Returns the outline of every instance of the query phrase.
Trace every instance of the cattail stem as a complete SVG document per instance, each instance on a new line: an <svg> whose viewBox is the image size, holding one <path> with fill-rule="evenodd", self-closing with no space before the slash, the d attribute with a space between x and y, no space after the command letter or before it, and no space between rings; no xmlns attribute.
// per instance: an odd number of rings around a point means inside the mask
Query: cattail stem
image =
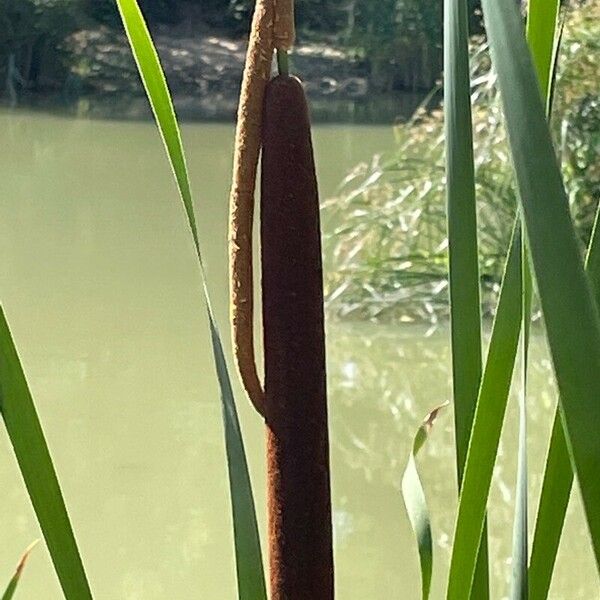
<svg viewBox="0 0 600 600"><path fill-rule="evenodd" d="M284 76L289 76L289 58L287 50L277 50L276 53L278 72L279 75Z"/></svg>
<svg viewBox="0 0 600 600"><path fill-rule="evenodd" d="M334 596L328 430L327 417L322 272L318 195L307 105L301 83L290 76L278 76L268 84L265 97L261 190L261 228L265 365L265 397L268 455L268 505L271 596L273 600L331 600Z"/></svg>

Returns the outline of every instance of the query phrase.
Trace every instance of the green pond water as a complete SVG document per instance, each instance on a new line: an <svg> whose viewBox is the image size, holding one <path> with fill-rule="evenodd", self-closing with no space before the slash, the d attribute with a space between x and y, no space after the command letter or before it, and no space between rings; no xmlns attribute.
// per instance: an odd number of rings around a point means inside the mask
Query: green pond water
<svg viewBox="0 0 600 600"><path fill-rule="evenodd" d="M47 434L93 589L99 600L205 599L226 600L236 598L229 502L218 391L214 375L198 272L183 213L155 128L149 123L97 122L21 112L0 112L0 294ZM399 491L399 482L415 428L426 412L449 396L448 332L444 327L432 332L421 326L328 322L328 343L337 597L349 600L419 599L419 576L415 546ZM184 135L196 198L199 224L217 316L227 339L226 220L233 126L214 124L188 124ZM456 503L451 409L439 418L421 463L433 517L436 560L433 598L442 598ZM494 599L507 597L516 456L516 409L510 406L494 477L490 506L490 554ZM0 430L0 583L8 579L22 550L40 534L4 430ZM394 145L390 127L318 126L313 134L323 196L331 195L350 166ZM598 598L600 588L578 496L571 503L551 596L567 600ZM540 336L534 342L531 379L529 439L533 517L555 397L551 368ZM264 430L237 386L239 407L261 521L264 530ZM55 600L62 596L45 547L39 545L30 560L17 598L32 600Z"/></svg>

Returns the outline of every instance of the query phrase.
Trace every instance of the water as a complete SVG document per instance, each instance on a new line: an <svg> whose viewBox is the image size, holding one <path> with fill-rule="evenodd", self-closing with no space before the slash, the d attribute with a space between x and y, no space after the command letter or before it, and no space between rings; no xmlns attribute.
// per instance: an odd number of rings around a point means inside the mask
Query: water
<svg viewBox="0 0 600 600"><path fill-rule="evenodd" d="M96 122L21 112L0 114L0 291L54 457L93 589L100 600L235 598L235 581L221 417L194 254L173 183L155 129L150 123ZM339 598L350 600L418 599L419 581L416 551L397 486L417 424L427 411L449 396L449 355L447 330L428 332L423 327L330 322L328 328L336 569ZM225 331L227 320L226 241L227 195L233 131L230 125L192 124L183 129L197 202L198 218L218 318ZM439 420L421 463L432 510L437 559L433 598L442 598L456 501L450 409ZM510 408L489 506L494 599L506 596L516 457L516 411ZM0 487L3 491L0 527L0 582L7 580L22 549L40 535L4 431L0 432ZM393 145L389 127L325 126L315 129L315 144L323 195L330 195L349 167ZM569 600L598 598L599 585L578 497L571 504L551 598ZM539 337L533 351L530 439L532 498L536 499L555 397L550 367ZM41 545L30 560L18 597L26 600L53 600L62 597L47 552ZM239 393L242 420L262 526L264 501L263 426Z"/></svg>

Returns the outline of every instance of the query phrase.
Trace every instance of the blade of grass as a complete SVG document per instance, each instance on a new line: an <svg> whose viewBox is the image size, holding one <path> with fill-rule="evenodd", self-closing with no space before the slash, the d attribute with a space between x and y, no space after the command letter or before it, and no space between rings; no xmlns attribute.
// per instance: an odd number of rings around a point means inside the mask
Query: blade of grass
<svg viewBox="0 0 600 600"><path fill-rule="evenodd" d="M0 410L30 498L62 588L67 600L91 600L92 596L54 467L33 400L2 306L0 306Z"/></svg>
<svg viewBox="0 0 600 600"><path fill-rule="evenodd" d="M192 235L201 276L205 303L208 315L215 365L220 387L224 423L227 458L232 508L239 598L246 600L266 599L266 590L259 535L252 489L240 426L222 344L210 300L196 223L187 167L179 128L172 101L158 56L142 14L136 0L116 0L128 39L174 174Z"/></svg>
<svg viewBox="0 0 600 600"><path fill-rule="evenodd" d="M494 65L498 75L514 168L527 227L529 246L561 401L569 451L577 472L587 520L597 561L600 566L600 479L596 476L600 470L600 406L597 401L600 391L600 316L582 262L559 169L552 144L532 60L525 39L518 7L510 0L483 0L484 14Z"/></svg>
<svg viewBox="0 0 600 600"><path fill-rule="evenodd" d="M522 299L522 312L521 351L522 371L521 392L519 396L519 425L517 453L518 457L513 534L511 587L511 600L526 600L528 595L528 479L527 464L528 460L527 447L527 384L531 309L532 287L531 275L529 270L527 245L523 239L521 247Z"/></svg>
<svg viewBox="0 0 600 600"><path fill-rule="evenodd" d="M548 113L551 99L548 92L552 80L555 42L560 6L560 0L529 0L528 7L527 28L526 32L528 43L537 75L541 92L541 97L545 100Z"/></svg>
<svg viewBox="0 0 600 600"><path fill-rule="evenodd" d="M551 70L549 86L547 93L548 102L547 103L547 112L549 120L551 116L558 73L558 61L564 32L565 20L565 14L559 15L555 37L555 42L551 64Z"/></svg>
<svg viewBox="0 0 600 600"><path fill-rule="evenodd" d="M519 419L518 460L513 537L511 595L512 600L526 600L528 596L528 503L527 442L527 384L532 294L532 279L529 264L529 253L525 236L523 236L521 251L522 255L522 350L521 354L522 368L521 392L519 398ZM542 97L546 100L546 106L549 117L551 102L550 83L553 79L551 72L556 66L554 51L554 39L560 0L555 0L553 9L548 10L548 2L541 3L537 0L533 0L528 3L527 41L532 54ZM522 229L525 230L525 224L521 213Z"/></svg>
<svg viewBox="0 0 600 600"><path fill-rule="evenodd" d="M0 600L11 600L13 597L28 559L34 547L38 544L39 540L36 540L25 550L18 563L14 574Z"/></svg>
<svg viewBox="0 0 600 600"><path fill-rule="evenodd" d="M529 569L529 596L531 600L543 600L547 598L566 514L574 477L559 406L557 406L546 460L534 534ZM600 207L599 205L586 259L586 270L594 291L596 304L600 307Z"/></svg>
<svg viewBox="0 0 600 600"><path fill-rule="evenodd" d="M444 0L444 106L448 228L450 309L454 408L457 468L457 476L460 489L482 372L481 324L476 207L468 46L468 16L466 0ZM483 599L489 596L489 583L487 549L487 536L483 534L473 592L475 597Z"/></svg>
<svg viewBox="0 0 600 600"><path fill-rule="evenodd" d="M425 443L439 413L449 403L447 402L432 410L425 418L416 433L407 465L402 478L401 489L408 516L417 541L421 572L421 587L423 600L429 599L433 562L433 554L431 524L424 489L418 471L416 461L419 452Z"/></svg>
<svg viewBox="0 0 600 600"><path fill-rule="evenodd" d="M521 280L521 234L520 221L517 217L507 259L504 276L483 374L463 476L451 561L447 595L449 599L470 598L480 539L483 531L487 499L511 382L519 339L522 311Z"/></svg>
<svg viewBox="0 0 600 600"><path fill-rule="evenodd" d="M548 451L545 462L544 474L532 544L531 555L528 573L529 583L529 599L534 600L545 600L548 596L551 581L565 518L573 481L573 473L559 409L557 409L554 418Z"/></svg>

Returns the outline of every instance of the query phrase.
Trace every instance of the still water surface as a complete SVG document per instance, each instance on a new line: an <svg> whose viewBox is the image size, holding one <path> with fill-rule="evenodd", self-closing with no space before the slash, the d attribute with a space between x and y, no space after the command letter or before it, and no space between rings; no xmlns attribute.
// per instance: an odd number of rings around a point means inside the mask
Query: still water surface
<svg viewBox="0 0 600 600"><path fill-rule="evenodd" d="M229 507L219 401L194 255L176 192L154 127L148 123L94 122L21 112L0 114L0 297L12 327L56 463L93 589L100 600L206 599L225 600L236 598ZM336 567L339 598L349 600L419 599L417 554L397 486L418 420L449 395L449 355L447 330L428 332L423 327L329 322L328 339ZM231 125L191 124L183 127L202 238L217 315L225 332L227 320L226 241L227 197L233 130ZM433 598L442 598L456 501L450 410L441 417L423 456L423 473L433 515L437 558ZM490 507L490 530L494 599L507 596L516 444L516 411L511 407L496 469ZM394 144L388 127L320 126L314 132L322 195L331 195L349 167ZM8 578L21 550L40 535L4 431L0 432L2 511L0 522L0 583ZM573 498L551 598L569 600L599 598L599 586L578 498ZM538 337L533 354L529 444L532 488L536 499L555 396L548 358ZM18 597L27 600L53 600L62 597L45 548L37 548L28 567ZM241 416L262 525L264 501L263 427L239 393Z"/></svg>

